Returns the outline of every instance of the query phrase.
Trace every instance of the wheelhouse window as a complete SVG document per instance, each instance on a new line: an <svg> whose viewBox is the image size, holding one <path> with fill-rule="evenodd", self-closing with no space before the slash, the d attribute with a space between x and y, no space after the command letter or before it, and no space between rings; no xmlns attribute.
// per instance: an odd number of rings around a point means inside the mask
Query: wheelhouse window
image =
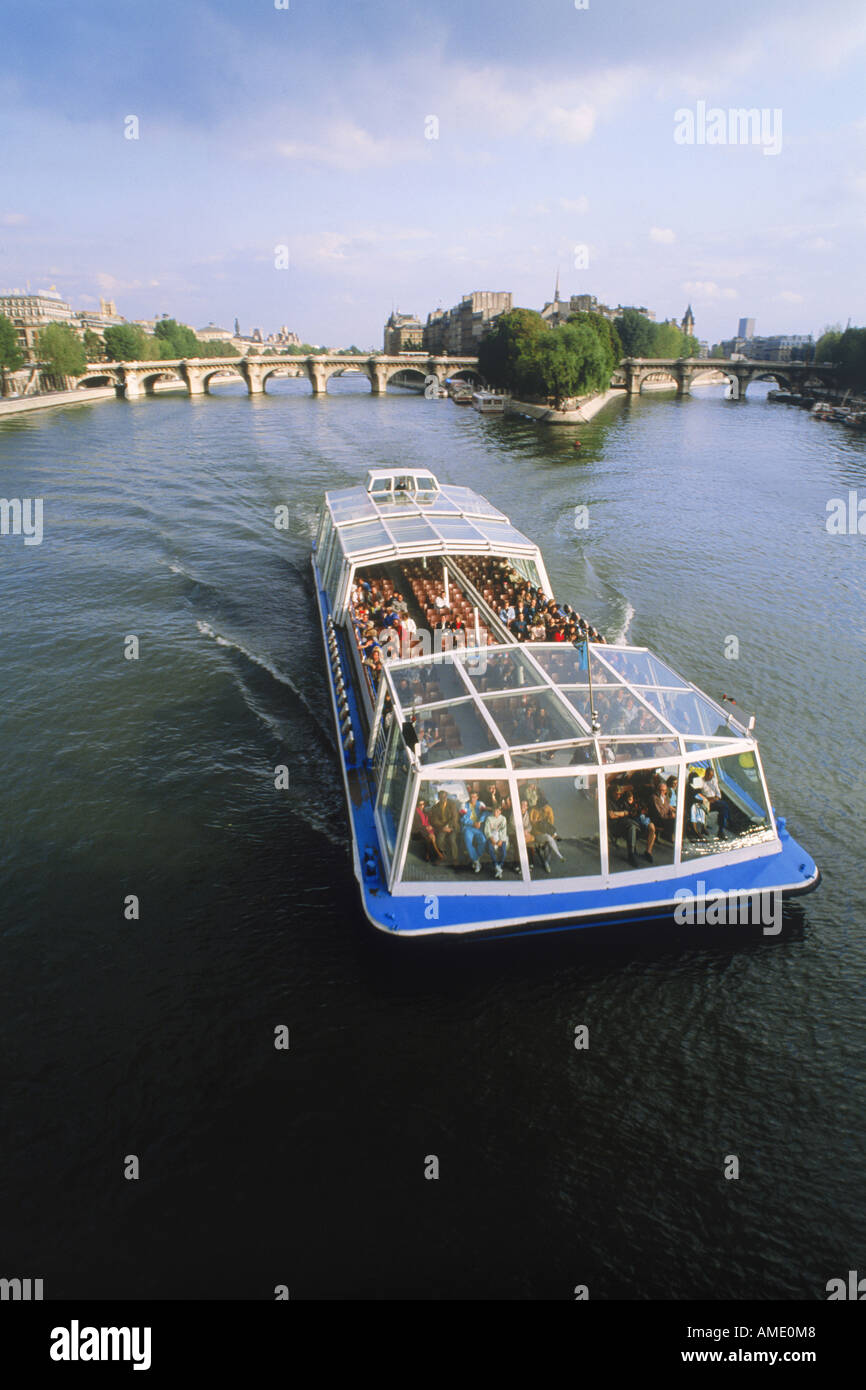
<svg viewBox="0 0 866 1390"><path fill-rule="evenodd" d="M377 800L377 815L389 861L393 859L411 769L410 761L400 729L395 720L391 727L386 757Z"/></svg>

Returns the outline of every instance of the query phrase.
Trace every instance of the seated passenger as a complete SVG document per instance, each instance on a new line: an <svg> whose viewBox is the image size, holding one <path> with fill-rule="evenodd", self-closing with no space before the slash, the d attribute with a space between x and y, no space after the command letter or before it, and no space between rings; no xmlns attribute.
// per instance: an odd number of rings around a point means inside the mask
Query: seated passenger
<svg viewBox="0 0 866 1390"><path fill-rule="evenodd" d="M463 837L466 850L472 864L473 870L477 875L480 871L480 855L487 849L487 840L484 834L483 827L487 814L487 808L479 801L477 791L473 790L469 792L469 799L463 813Z"/></svg>
<svg viewBox="0 0 866 1390"><path fill-rule="evenodd" d="M709 811L716 811L718 817L717 822L718 838L724 841L727 837L727 828L730 816L730 807L723 797L713 768L711 764L705 772L703 782L703 794L707 800Z"/></svg>
<svg viewBox="0 0 866 1390"><path fill-rule="evenodd" d="M428 815L428 801L422 796L417 803L413 825L413 834L421 836L425 843L426 857L428 863L434 859L438 861L444 860L444 856L438 845L436 833Z"/></svg>
<svg viewBox="0 0 866 1390"><path fill-rule="evenodd" d="M564 861L564 856L561 852L556 842L556 834L552 808L548 804L543 807L537 806L529 810L529 818L531 833L535 844L538 849L545 872L550 873L550 854L555 854L560 861Z"/></svg>
<svg viewBox="0 0 866 1390"><path fill-rule="evenodd" d="M703 780L698 777L692 777L690 784L691 804L689 808L689 817L688 834L691 839L697 841L708 838L707 823L708 802L700 789L703 785Z"/></svg>
<svg viewBox="0 0 866 1390"><path fill-rule="evenodd" d="M485 819L483 829L494 866L494 872L497 879L502 878L502 869L508 846L508 840L506 819L501 809L494 809Z"/></svg>
<svg viewBox="0 0 866 1390"><path fill-rule="evenodd" d="M608 805L608 833L611 841L621 838L625 839L629 861L632 867L639 867L636 851L638 834L640 827L638 808L631 788L621 784L615 784L612 790L612 795Z"/></svg>
<svg viewBox="0 0 866 1390"><path fill-rule="evenodd" d="M429 808L429 818L437 836L437 841L443 852L443 858L447 855L452 865L457 865L459 858L459 817L457 805L449 796L445 788L440 788L436 802Z"/></svg>

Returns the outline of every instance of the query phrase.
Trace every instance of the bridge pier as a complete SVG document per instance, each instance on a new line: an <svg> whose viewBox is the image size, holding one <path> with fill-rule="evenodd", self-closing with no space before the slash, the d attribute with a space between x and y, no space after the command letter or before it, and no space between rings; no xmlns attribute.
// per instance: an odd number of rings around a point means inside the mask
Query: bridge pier
<svg viewBox="0 0 866 1390"><path fill-rule="evenodd" d="M199 396L206 394L206 388L204 374L204 369L192 365L185 361L180 364L180 374L187 387L190 397Z"/></svg>
<svg viewBox="0 0 866 1390"><path fill-rule="evenodd" d="M247 358L241 360L237 363L247 387L248 393L251 397L255 395L264 394L264 379L266 368L259 362Z"/></svg>

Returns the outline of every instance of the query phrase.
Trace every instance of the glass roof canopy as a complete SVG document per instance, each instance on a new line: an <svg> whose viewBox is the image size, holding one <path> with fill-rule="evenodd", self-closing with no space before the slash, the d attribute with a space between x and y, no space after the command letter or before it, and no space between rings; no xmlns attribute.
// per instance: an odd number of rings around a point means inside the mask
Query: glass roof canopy
<svg viewBox="0 0 866 1390"><path fill-rule="evenodd" d="M421 767L513 768L537 767L541 750L553 768L564 761L598 765L691 755L700 748L712 748L715 755L753 741L751 734L726 711L645 648L590 645L592 701L585 653L567 643L533 643L466 648L416 659L387 662L383 670L398 720L415 719Z"/></svg>
<svg viewBox="0 0 866 1390"><path fill-rule="evenodd" d="M410 547L426 554L437 554L455 550L476 553L492 552L538 556L537 546L510 524L508 517L471 489L461 486L441 485L429 474L429 488L414 487L410 490L371 491L361 485L325 495L325 504L338 537L342 553L352 564L406 554ZM424 482L424 475L414 474L412 482Z"/></svg>

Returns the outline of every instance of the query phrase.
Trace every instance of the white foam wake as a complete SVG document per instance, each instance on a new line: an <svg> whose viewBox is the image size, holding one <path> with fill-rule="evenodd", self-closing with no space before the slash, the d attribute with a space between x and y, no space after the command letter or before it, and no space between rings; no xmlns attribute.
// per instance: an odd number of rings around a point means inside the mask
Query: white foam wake
<svg viewBox="0 0 866 1390"><path fill-rule="evenodd" d="M266 658L251 651L240 643L225 637L215 631L211 624L203 620L196 620L196 627L201 634L215 641L217 645L238 652L251 662L267 672L272 678L290 689L318 725L320 722L321 714L303 692L288 675L281 671Z"/></svg>

